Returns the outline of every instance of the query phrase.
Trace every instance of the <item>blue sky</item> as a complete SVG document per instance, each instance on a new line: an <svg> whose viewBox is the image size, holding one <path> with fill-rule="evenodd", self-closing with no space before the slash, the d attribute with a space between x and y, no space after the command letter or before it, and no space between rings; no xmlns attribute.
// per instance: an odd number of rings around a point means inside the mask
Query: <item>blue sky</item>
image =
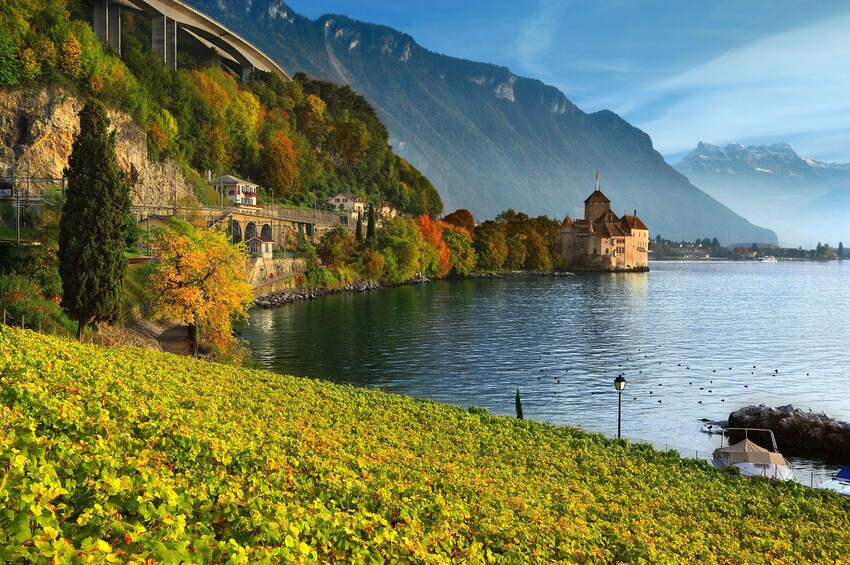
<svg viewBox="0 0 850 565"><path fill-rule="evenodd" d="M561 90L585 112L609 108L651 135L655 147L672 163L703 140L720 146L730 142L753 143L788 142L801 154L826 162L850 162L850 3L842 0L756 0L642 1L612 0L605 2L562 0L507 1L499 0L286 0L294 10L312 19L327 13L343 14L358 20L386 25L407 33L425 48L452 56L507 66L517 75L536 78Z"/></svg>

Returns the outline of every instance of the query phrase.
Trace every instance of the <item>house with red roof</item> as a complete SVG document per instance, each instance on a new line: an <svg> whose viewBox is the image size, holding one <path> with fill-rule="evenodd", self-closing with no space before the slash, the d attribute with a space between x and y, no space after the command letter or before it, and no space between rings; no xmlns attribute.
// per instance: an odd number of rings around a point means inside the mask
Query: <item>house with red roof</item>
<svg viewBox="0 0 850 565"><path fill-rule="evenodd" d="M610 201L597 187L585 201L585 218L573 220L567 215L560 226L561 242L561 254L564 258L568 267L581 270L606 271L648 271L649 230L636 214L619 217L610 209Z"/></svg>

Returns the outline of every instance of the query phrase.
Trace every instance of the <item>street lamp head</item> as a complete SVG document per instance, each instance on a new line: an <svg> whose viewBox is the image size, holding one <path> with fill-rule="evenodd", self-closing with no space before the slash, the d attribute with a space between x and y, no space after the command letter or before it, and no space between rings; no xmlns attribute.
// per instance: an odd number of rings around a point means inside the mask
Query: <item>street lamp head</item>
<svg viewBox="0 0 850 565"><path fill-rule="evenodd" d="M621 375L619 375L615 378L614 383L615 389L619 392L623 391L626 385L626 379Z"/></svg>

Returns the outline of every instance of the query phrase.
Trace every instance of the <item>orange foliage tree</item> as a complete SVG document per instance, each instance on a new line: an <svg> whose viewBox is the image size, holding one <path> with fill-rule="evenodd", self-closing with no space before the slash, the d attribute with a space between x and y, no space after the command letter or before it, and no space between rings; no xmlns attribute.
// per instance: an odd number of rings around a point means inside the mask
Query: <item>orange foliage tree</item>
<svg viewBox="0 0 850 565"><path fill-rule="evenodd" d="M423 275L440 278L445 276L451 271L450 252L442 238L443 230L442 222L432 220L426 213L416 219L417 226L422 236L423 242L420 258L420 270Z"/></svg>
<svg viewBox="0 0 850 565"><path fill-rule="evenodd" d="M264 184L266 188L273 190L275 194L282 196L289 194L298 181L297 153L290 137L279 131L274 131L265 144L261 156L261 164Z"/></svg>
<svg viewBox="0 0 850 565"><path fill-rule="evenodd" d="M443 217L443 222L453 225L457 227L466 229L469 234L473 234L475 227L474 217L468 209L459 209Z"/></svg>
<svg viewBox="0 0 850 565"><path fill-rule="evenodd" d="M158 260L153 264L148 285L155 318L172 318L189 327L189 338L192 351L197 351L199 332L223 352L233 344L232 321L237 318L244 318L252 298L252 287L247 281L245 244L234 245L229 242L227 236L221 232L194 227L186 221L172 219L158 235L155 245Z"/></svg>

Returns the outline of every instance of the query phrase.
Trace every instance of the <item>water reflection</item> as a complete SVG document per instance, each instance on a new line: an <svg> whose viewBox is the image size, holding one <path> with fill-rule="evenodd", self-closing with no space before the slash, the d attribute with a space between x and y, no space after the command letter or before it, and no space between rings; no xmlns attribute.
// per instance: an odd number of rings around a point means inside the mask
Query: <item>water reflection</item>
<svg viewBox="0 0 850 565"><path fill-rule="evenodd" d="M513 415L515 387L521 388L525 415L529 418L581 427L611 435L616 433L616 395L612 380L620 373L629 381L623 395L623 436L678 450L681 454L707 457L718 444L715 437L700 433L701 419L722 420L734 409L750 404L789 405L826 412L841 419L850 419L850 398L843 394L850 365L846 352L850 337L845 315L850 309L849 265L656 263L651 274L607 275L442 282L362 294L337 295L251 314L251 325L243 330L258 363L272 370L363 386L380 386L390 391L463 405L480 405L500 415Z"/></svg>

